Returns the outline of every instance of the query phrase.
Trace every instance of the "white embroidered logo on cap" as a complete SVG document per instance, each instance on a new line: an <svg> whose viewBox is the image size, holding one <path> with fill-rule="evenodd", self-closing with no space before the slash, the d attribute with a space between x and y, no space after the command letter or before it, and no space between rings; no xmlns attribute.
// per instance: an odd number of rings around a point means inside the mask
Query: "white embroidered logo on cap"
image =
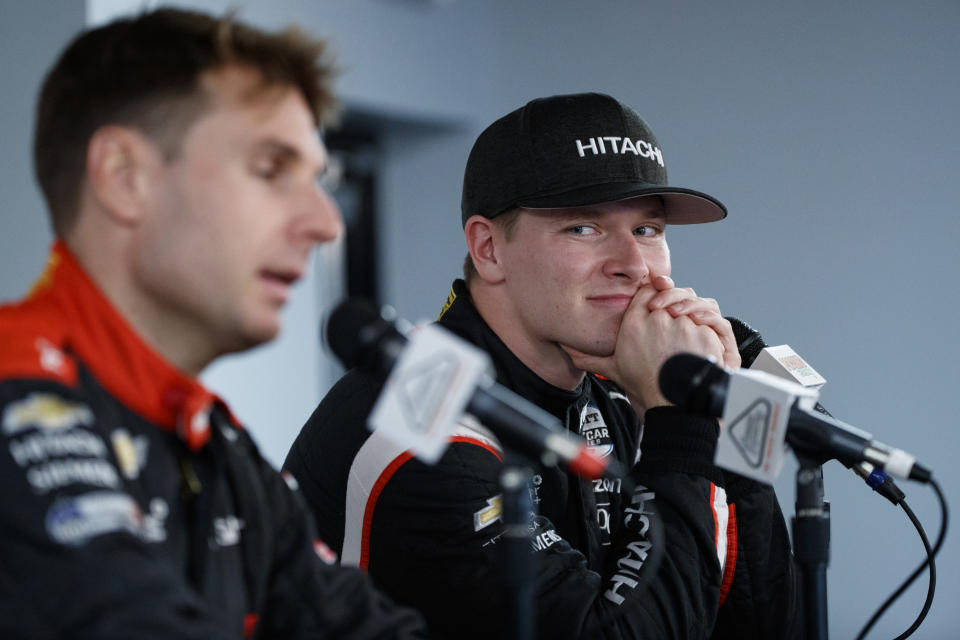
<svg viewBox="0 0 960 640"><path fill-rule="evenodd" d="M616 136L599 136L590 138L586 144L580 139L575 140L579 157L585 157L588 150L594 155L600 155L608 153L619 154L631 153L637 156L656 160L660 166L664 166L661 150L648 142L638 139L634 141L628 137Z"/></svg>

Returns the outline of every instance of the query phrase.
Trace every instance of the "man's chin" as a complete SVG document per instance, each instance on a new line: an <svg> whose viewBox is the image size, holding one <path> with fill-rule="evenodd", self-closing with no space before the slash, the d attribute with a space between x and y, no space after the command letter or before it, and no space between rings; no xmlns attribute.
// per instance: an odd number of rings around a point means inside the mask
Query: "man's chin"
<svg viewBox="0 0 960 640"><path fill-rule="evenodd" d="M233 352L240 352L245 351L269 342L278 337L281 329L281 324L278 317L271 319L265 319L257 323L252 323L244 328L242 332L237 336L234 345Z"/></svg>
<svg viewBox="0 0 960 640"><path fill-rule="evenodd" d="M611 357L614 353L615 344L603 344L593 343L591 344L569 344L565 346L565 350L574 350L586 356L602 358Z"/></svg>

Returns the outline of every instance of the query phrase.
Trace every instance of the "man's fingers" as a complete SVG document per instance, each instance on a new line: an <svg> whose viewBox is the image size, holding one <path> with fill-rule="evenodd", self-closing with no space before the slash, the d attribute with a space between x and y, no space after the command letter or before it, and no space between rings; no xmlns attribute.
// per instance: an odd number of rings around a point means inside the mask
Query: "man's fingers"
<svg viewBox="0 0 960 640"><path fill-rule="evenodd" d="M666 291L661 291L648 303L648 307L653 311L659 308L667 311L674 318L686 317L699 326L709 327L716 333L723 348L723 362L726 367L740 367L740 359L732 329L729 323L722 315L715 299L696 297L694 289L684 288L676 288Z"/></svg>
<svg viewBox="0 0 960 640"><path fill-rule="evenodd" d="M719 313L719 311L698 311L688 316L697 324L711 328L716 334L723 348L723 362L726 367L736 368L740 366L741 360L732 328L729 322Z"/></svg>
<svg viewBox="0 0 960 640"><path fill-rule="evenodd" d="M651 283L654 288L658 291L665 291L673 288L675 285L674 281L668 275L659 275L652 278Z"/></svg>
<svg viewBox="0 0 960 640"><path fill-rule="evenodd" d="M677 317L681 315L692 315L698 312L714 312L719 314L719 306L714 299L693 297L689 297L671 303L664 307L672 316Z"/></svg>
<svg viewBox="0 0 960 640"><path fill-rule="evenodd" d="M664 309L671 308L678 305L684 305L690 302L699 300L694 290L689 288L673 288L671 289L658 291L656 295L648 304L649 310ZM672 313L675 317L683 313Z"/></svg>
<svg viewBox="0 0 960 640"><path fill-rule="evenodd" d="M640 288L633 297L630 304L627 309L626 314L628 314L636 307L643 307L649 311L650 301L656 296L661 294L656 288L647 285Z"/></svg>
<svg viewBox="0 0 960 640"><path fill-rule="evenodd" d="M686 327L685 332L690 336L697 336L689 346L694 347L697 342L701 351L694 349L689 349L696 353L713 356L728 366L739 366L739 355L737 351L736 342L729 322L721 316L719 311L713 311L711 305L704 305L705 310L684 314L674 318L668 315L674 321Z"/></svg>

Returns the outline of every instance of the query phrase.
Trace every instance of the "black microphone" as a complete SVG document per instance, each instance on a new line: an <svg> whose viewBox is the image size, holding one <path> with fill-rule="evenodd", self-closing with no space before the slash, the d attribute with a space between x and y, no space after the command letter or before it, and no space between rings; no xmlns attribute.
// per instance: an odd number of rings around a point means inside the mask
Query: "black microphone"
<svg viewBox="0 0 960 640"><path fill-rule="evenodd" d="M812 458L826 460L833 458L850 465L867 462L893 475L925 482L930 480L932 473L916 462L914 457L901 450L889 447L875 440L868 434L828 416L800 408L795 404L789 408L786 440L794 450ZM728 371L704 358L688 353L681 353L668 358L659 372L659 385L664 396L673 403L692 412L712 416L722 416L731 377L741 375L738 370Z"/></svg>
<svg viewBox="0 0 960 640"><path fill-rule="evenodd" d="M604 477L620 478L623 474L621 466L612 456L600 457L592 452L584 439L567 431L555 417L485 375L472 393L466 408L494 433L505 446L552 466L559 464L584 478L593 479ZM363 368L383 379L388 377L398 359L408 344L408 339L383 317L373 303L364 300L348 299L336 307L328 318L326 335L329 347L345 366Z"/></svg>
<svg viewBox="0 0 960 640"><path fill-rule="evenodd" d="M725 318L730 322L742 361L742 367L750 369L761 352L768 347L758 331L743 321L731 316ZM866 462L852 465L842 463L848 468L855 472L870 488L877 492L895 505L899 505L906 495L886 473ZM791 380L792 376L782 366L776 369L773 373L781 378ZM814 407L815 411L832 418L832 414L818 401Z"/></svg>

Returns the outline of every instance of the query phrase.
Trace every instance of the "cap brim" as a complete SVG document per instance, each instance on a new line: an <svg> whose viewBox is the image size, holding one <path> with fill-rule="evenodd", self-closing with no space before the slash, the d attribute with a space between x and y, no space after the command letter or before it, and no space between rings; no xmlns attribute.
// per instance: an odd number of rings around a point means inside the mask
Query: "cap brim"
<svg viewBox="0 0 960 640"><path fill-rule="evenodd" d="M706 194L692 190L675 187L632 182L634 183L613 183L594 185L560 193L520 200L515 206L532 209L544 209L574 207L618 201L648 195L660 195L663 199L668 224L691 224L711 222L723 219L728 214L725 206L717 200Z"/></svg>

